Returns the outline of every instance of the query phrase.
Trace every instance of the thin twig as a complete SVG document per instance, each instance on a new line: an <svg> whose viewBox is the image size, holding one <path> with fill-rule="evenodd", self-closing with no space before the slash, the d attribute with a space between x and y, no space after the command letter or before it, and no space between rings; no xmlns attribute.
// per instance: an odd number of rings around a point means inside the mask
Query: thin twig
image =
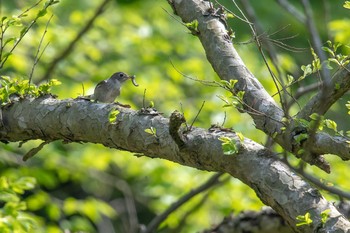
<svg viewBox="0 0 350 233"><path fill-rule="evenodd" d="M196 115L189 128L189 132L190 130L191 132L193 125L197 119L205 104L205 102L204 100L199 110Z"/></svg>
<svg viewBox="0 0 350 233"><path fill-rule="evenodd" d="M54 71L59 63L60 62L65 59L68 55L72 53L77 43L83 36L85 34L91 29L94 22L97 18L99 15L103 13L106 6L111 0L104 0L99 6L92 17L90 19L84 27L80 30L76 36L70 43L60 54L55 57L46 70L46 73L41 77L40 81L49 80Z"/></svg>
<svg viewBox="0 0 350 233"><path fill-rule="evenodd" d="M85 96L85 88L83 83L81 84L82 86L82 96Z"/></svg>
<svg viewBox="0 0 350 233"><path fill-rule="evenodd" d="M49 44L49 41L46 45L41 53L42 54L38 54L40 53L40 49L42 45L44 38L47 32L48 26L50 22L53 17L53 15L52 14L46 24L46 26L39 43L35 57L29 77L29 86L30 86L32 79L32 75L33 77L34 70L41 57L43 53L46 49ZM29 92L29 87L28 90Z"/></svg>
<svg viewBox="0 0 350 233"><path fill-rule="evenodd" d="M11 49L10 48L9 54L13 54L12 53L24 37L36 22L41 16L39 15L37 15L31 23L25 29L23 33L21 33L21 35L15 42L15 43ZM2 57L0 57L0 69L2 69L9 56L6 56L3 61L2 59L1 61ZM35 4L31 7L26 10L19 15L20 16L21 16L40 3L43 0L41 0ZM47 3L42 10L45 10L50 6L56 2L53 0L49 0L51 1ZM1 34L2 41L5 32L5 28L4 30L0 29L2 30L2 36ZM2 51L4 49L3 45L0 50Z"/></svg>
<svg viewBox="0 0 350 233"><path fill-rule="evenodd" d="M277 90L280 98L281 105L285 115L286 115L287 117L288 113L287 109L285 109L285 105L284 103L286 102L284 96L283 97L281 92L280 94L280 88L278 84L280 84L284 89L284 86L282 82L278 79L277 78L269 65L265 56L264 52L262 48L262 45L259 40L257 36L258 35L253 24L249 24L249 28L250 27L254 37L259 51L270 74ZM247 17L245 15L238 5L235 1L236 0L232 0L232 1L236 7L240 12L241 13L243 18L244 18L248 21Z"/></svg>
<svg viewBox="0 0 350 233"><path fill-rule="evenodd" d="M297 89L297 90L293 95L293 99L286 103L287 107L287 109L291 109L289 108L295 103L297 103L300 109L301 107L297 100L304 95L311 92L316 90L320 87L320 83L314 83L307 86L302 86Z"/></svg>
<svg viewBox="0 0 350 233"><path fill-rule="evenodd" d="M224 173L216 173L203 184L196 188L192 190L183 196L177 201L170 206L169 208L152 220L143 233L150 233L155 232L155 231L158 227L169 215L180 207L187 202L192 198L198 194L201 193L215 185L219 183L222 183L224 181L219 181L220 176L224 175L222 174Z"/></svg>
<svg viewBox="0 0 350 233"><path fill-rule="evenodd" d="M227 112L225 111L224 111L224 118L222 123L221 126L225 126L224 125L226 121L227 116Z"/></svg>
<svg viewBox="0 0 350 233"><path fill-rule="evenodd" d="M207 86L218 87L219 87L221 86L216 83L218 82L213 81L201 80L197 78L194 78L182 72L176 67L175 66L171 60L170 61L170 62L172 66L175 70L176 71L184 77L191 80L198 82Z"/></svg>
<svg viewBox="0 0 350 233"><path fill-rule="evenodd" d="M182 115L185 117L185 115L182 103L180 101L180 106ZM189 131L189 127L187 123L187 121L184 122L186 127L186 131Z"/></svg>
<svg viewBox="0 0 350 233"><path fill-rule="evenodd" d="M145 109L146 108L145 105L146 91L147 90L145 87L143 95L143 99L142 104L143 102L143 108Z"/></svg>
<svg viewBox="0 0 350 233"><path fill-rule="evenodd" d="M20 14L19 13L18 17L22 17L22 16L26 15L26 13L30 11L32 9L39 5L42 1L43 0L39 0L39 1L30 7L28 8Z"/></svg>
<svg viewBox="0 0 350 233"><path fill-rule="evenodd" d="M322 65L322 62L327 60L326 54L325 53L322 49L322 45L321 38L316 28L316 25L313 18L313 12L309 0L301 0L304 10L306 17L306 25L311 36L311 40L315 51L319 57ZM330 72L327 68L326 66L322 66L321 69L321 77L323 82L323 86L322 91L326 92L330 90L329 89L331 84L331 77Z"/></svg>
<svg viewBox="0 0 350 233"><path fill-rule="evenodd" d="M298 167L296 167L289 163L289 162L286 156L285 156L283 160L284 163L286 164L293 170L309 181L314 184L321 189L322 189L340 197L345 198L350 200L350 194L349 192L345 192L337 188L328 186L323 183L318 179L307 173L305 171L303 167L304 162Z"/></svg>

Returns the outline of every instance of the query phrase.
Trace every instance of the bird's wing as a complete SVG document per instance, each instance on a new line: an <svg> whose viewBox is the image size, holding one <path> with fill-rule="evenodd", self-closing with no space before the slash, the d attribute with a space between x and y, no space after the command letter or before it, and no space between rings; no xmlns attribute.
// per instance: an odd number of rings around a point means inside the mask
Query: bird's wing
<svg viewBox="0 0 350 233"><path fill-rule="evenodd" d="M95 89L106 84L107 82L108 81L104 80L100 82L96 85Z"/></svg>

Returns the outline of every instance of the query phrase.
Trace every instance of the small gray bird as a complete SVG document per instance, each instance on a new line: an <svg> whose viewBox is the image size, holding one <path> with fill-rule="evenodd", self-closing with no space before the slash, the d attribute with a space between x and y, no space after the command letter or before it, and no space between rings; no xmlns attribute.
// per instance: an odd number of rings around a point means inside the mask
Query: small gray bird
<svg viewBox="0 0 350 233"><path fill-rule="evenodd" d="M92 98L93 99L99 102L112 103L114 102L116 98L120 95L121 86L126 80L131 79L133 84L138 87L138 85L135 81L135 77L134 75L130 76L122 72L118 72L116 73L115 73L109 78L98 83L95 88L94 91Z"/></svg>

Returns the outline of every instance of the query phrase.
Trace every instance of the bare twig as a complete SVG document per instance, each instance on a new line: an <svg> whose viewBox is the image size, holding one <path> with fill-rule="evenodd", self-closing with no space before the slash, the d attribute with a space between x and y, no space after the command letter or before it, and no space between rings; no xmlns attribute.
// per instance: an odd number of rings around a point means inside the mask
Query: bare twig
<svg viewBox="0 0 350 233"><path fill-rule="evenodd" d="M321 189L322 189L329 192L342 198L346 198L346 199L350 200L350 194L349 192L345 192L337 188L326 185L317 178L305 172L304 167L304 163L303 163L298 167L296 167L289 163L287 157L284 157L283 162L287 164L288 166L299 174L303 177L309 181L314 184Z"/></svg>
<svg viewBox="0 0 350 233"><path fill-rule="evenodd" d="M318 56L319 56L321 63L327 60L326 54L325 53L322 49L322 45L321 38L317 30L316 25L313 18L313 12L309 0L301 0L302 4L303 5L306 17L306 24L311 36L311 40L315 51ZM326 66L322 66L321 69L321 76L323 83L323 87L321 91L324 92L328 92L330 88L331 81L331 77L330 72L327 68Z"/></svg>
<svg viewBox="0 0 350 233"><path fill-rule="evenodd" d="M29 77L29 85L31 84L32 78L34 71L35 68L41 57L43 53L46 49L49 44L49 42L47 43L41 53L40 52L41 47L43 42L43 40L47 32L48 26L53 16L52 14L47 22L45 29L41 38L39 44L35 57L34 61ZM28 90L29 92L29 89Z"/></svg>
<svg viewBox="0 0 350 233"><path fill-rule="evenodd" d="M205 102L204 100L199 110L196 115L189 128L189 132L190 130L191 132L193 125L197 119L205 104Z"/></svg>
<svg viewBox="0 0 350 233"><path fill-rule="evenodd" d="M74 48L77 43L82 37L85 34L91 29L93 24L99 15L103 13L106 6L111 0L104 0L98 7L95 12L93 16L92 16L84 27L80 30L76 36L64 50L53 59L49 66L46 70L46 73L41 77L40 81L49 80L53 72L59 63L60 62L70 54L73 52Z"/></svg>
<svg viewBox="0 0 350 233"><path fill-rule="evenodd" d="M224 113L224 118L222 123L221 126L225 126L224 125L226 121L227 115L226 110Z"/></svg>
<svg viewBox="0 0 350 233"><path fill-rule="evenodd" d="M147 108L145 106L146 92L147 89L145 87L143 95L143 99L142 104L143 104L143 108Z"/></svg>
<svg viewBox="0 0 350 233"><path fill-rule="evenodd" d="M36 16L27 27L25 27L23 33L22 31L20 37L16 40L14 45L13 46L10 50L8 54L11 54L22 40L28 32L41 16L42 15L38 14ZM0 69L2 69L9 56L6 56L3 60L2 57L2 52L4 48L3 41L4 34L6 30L9 27L2 29L3 25L1 22L1 36L0 34L1 42L1 46L0 50L1 54L0 59ZM56 3L56 1L54 0L49 0L51 1L47 2L41 11L43 11L47 9L50 6ZM42 0L41 0L35 4L21 13L18 17L22 17L27 12L31 9L38 5Z"/></svg>
<svg viewBox="0 0 350 233"><path fill-rule="evenodd" d="M47 144L51 143L53 141L51 140L47 140L49 141L45 141L41 143L38 147L34 148L33 148L24 155L22 159L24 161L26 161L31 158L36 154Z"/></svg>
<svg viewBox="0 0 350 233"><path fill-rule="evenodd" d="M219 183L222 183L223 181L220 182L219 179L223 174L224 173L216 173L202 185L192 190L183 196L176 202L172 204L169 208L152 220L150 224L148 225L146 230L142 233L148 233L155 232L155 231L162 222L173 212L192 198L198 194L201 193L215 185Z"/></svg>
<svg viewBox="0 0 350 233"><path fill-rule="evenodd" d="M180 103L181 112L184 117L185 117L185 115L182 103ZM186 131L189 131L189 127L187 123L187 121L184 122L186 127Z"/></svg>
<svg viewBox="0 0 350 233"><path fill-rule="evenodd" d="M279 81L278 82L282 87L282 89L286 91L284 82L282 78L282 72L280 68L280 63L277 56L277 53L274 47L270 42L270 40L266 40L266 43L263 43L267 46L266 50L273 64L277 71L278 75L275 79ZM255 12L253 8L250 4L249 1L241 0L242 5L244 6L247 13L250 19L253 23L255 27L257 32L253 32L254 37L259 41L259 37L254 36L256 35L263 32L262 26L260 25L259 21L256 16ZM264 57L263 51L261 47L261 44L257 42L258 47L260 52L262 55L266 65L275 83L274 77L275 77L270 68ZM280 95L281 100L280 100L282 105L287 102L285 95ZM273 40L273 41L276 45L281 46L286 45L282 42L277 40ZM279 92L279 88L276 82L275 84L277 89ZM287 116L288 109L285 109L285 112ZM275 34L279 32L277 31L273 33L270 36ZM251 26L252 30L254 29ZM284 28L280 29L283 30Z"/></svg>
<svg viewBox="0 0 350 233"><path fill-rule="evenodd" d="M171 60L170 61L171 64L175 70L176 71L184 77L191 80L198 82L207 86L218 87L219 87L221 86L216 83L218 82L212 81L203 80L196 78L192 77L188 75L187 75L181 71L176 67L175 66Z"/></svg>
<svg viewBox="0 0 350 233"><path fill-rule="evenodd" d="M287 103L287 109L291 109L289 108L295 103L297 103L299 107L300 108L301 108L297 100L304 95L313 91L314 91L318 89L320 85L320 83L314 83L307 86L303 86L299 87L293 95L293 99L288 102Z"/></svg>

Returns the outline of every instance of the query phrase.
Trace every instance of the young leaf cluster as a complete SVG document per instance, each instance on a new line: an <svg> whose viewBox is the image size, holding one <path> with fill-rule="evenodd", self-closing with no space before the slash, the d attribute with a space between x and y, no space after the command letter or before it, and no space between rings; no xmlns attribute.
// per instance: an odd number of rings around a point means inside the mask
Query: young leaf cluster
<svg viewBox="0 0 350 233"><path fill-rule="evenodd" d="M305 215L300 215L295 218L299 221L296 225L297 226L309 225L312 224L313 220L311 219L311 215L308 211Z"/></svg>
<svg viewBox="0 0 350 233"><path fill-rule="evenodd" d="M199 34L198 27L198 21L196 20L193 21L189 23L186 23L185 26L190 30L192 35L197 35Z"/></svg>
<svg viewBox="0 0 350 233"><path fill-rule="evenodd" d="M12 102L14 98L37 97L50 93L51 87L56 86L61 84L61 82L55 79L53 79L46 83L40 84L39 86L29 83L29 80L24 80L16 78L11 78L7 76L1 76L0 83L0 99L1 105L5 105Z"/></svg>
<svg viewBox="0 0 350 233"><path fill-rule="evenodd" d="M227 155L232 155L237 154L239 150L239 146L240 146L236 139L228 137L223 136L218 139L222 142L222 149L224 154ZM240 133L236 133L236 134L238 137L240 142L242 142L244 140L244 136Z"/></svg>
<svg viewBox="0 0 350 233"><path fill-rule="evenodd" d="M111 123L115 122L119 113L119 110L114 110L110 112L109 115L109 122Z"/></svg>
<svg viewBox="0 0 350 233"><path fill-rule="evenodd" d="M10 179L6 177L0 177L0 202L2 207L0 209L0 232L29 232L37 225L34 218L31 217L23 212L28 208L25 202L21 200L21 196L26 190L30 190L34 189L36 184L36 180L32 177L23 177L16 179Z"/></svg>
<svg viewBox="0 0 350 233"><path fill-rule="evenodd" d="M332 42L328 40L327 42L327 46L321 48L329 54L329 58L323 63L325 64L321 64L320 60L318 56L315 52L313 48L311 48L311 53L313 57L313 61L309 64L301 66L301 71L302 69L303 73L300 77L296 79L291 75L287 75L288 82L288 86L298 81L300 81L311 75L320 71L323 65L326 65L327 69L333 69L331 65L332 63L335 64L340 67L344 67L348 64L350 63L350 56L348 55L344 55L338 52L338 49L342 46L344 46L340 43L332 43Z"/></svg>
<svg viewBox="0 0 350 233"><path fill-rule="evenodd" d="M308 211L305 215L300 215L295 218L299 221L296 225L297 226L309 225L312 224L313 220L311 219L311 215ZM324 224L325 224L328 219L329 219L330 215L329 216L330 209L325 209L327 210L322 211L320 215L321 219L321 223Z"/></svg>
<svg viewBox="0 0 350 233"><path fill-rule="evenodd" d="M303 65L301 67L301 71L302 69L303 73L300 77L296 79L291 75L287 75L288 83L288 85L290 85L298 81L298 82L304 79L312 74L316 73L321 70L321 66L322 66L319 58L312 48L311 49L311 53L313 57L313 62L312 60L311 64Z"/></svg>
<svg viewBox="0 0 350 233"><path fill-rule="evenodd" d="M157 132L156 128L152 127L145 129L144 131L149 134L155 137L157 137L156 132L157 134Z"/></svg>
<svg viewBox="0 0 350 233"><path fill-rule="evenodd" d="M244 91L240 91L236 92L234 88L238 81L239 80L231 79L230 81L222 80L219 81L218 84L221 87L229 91L233 94L230 98L233 100L231 101L229 100L223 96L218 96L221 100L225 102L226 103L222 106L225 108L226 107L234 107L237 109L243 109L243 102L244 104L243 98L245 93Z"/></svg>
<svg viewBox="0 0 350 233"><path fill-rule="evenodd" d="M350 56L348 55L344 55L340 53L338 53L338 49L342 46L342 44L337 42L333 44L329 39L327 42L327 47L325 46L321 48L328 53L330 57L327 61L329 63L333 63L341 67L343 67L350 63ZM330 66L331 65L327 66L330 67Z"/></svg>
<svg viewBox="0 0 350 233"><path fill-rule="evenodd" d="M329 119L325 119L324 116L320 116L319 114L315 113L314 113L309 116L310 120L311 119L310 121L303 119L296 119L297 124L307 129L317 129L317 131L321 131L325 130L325 126L328 129L332 130L335 134L342 135L343 135L343 132L337 130L337 123L334 121ZM299 134L298 137L301 137L297 140L301 141L304 139L306 139L308 134L306 132L304 136L304 134Z"/></svg>

